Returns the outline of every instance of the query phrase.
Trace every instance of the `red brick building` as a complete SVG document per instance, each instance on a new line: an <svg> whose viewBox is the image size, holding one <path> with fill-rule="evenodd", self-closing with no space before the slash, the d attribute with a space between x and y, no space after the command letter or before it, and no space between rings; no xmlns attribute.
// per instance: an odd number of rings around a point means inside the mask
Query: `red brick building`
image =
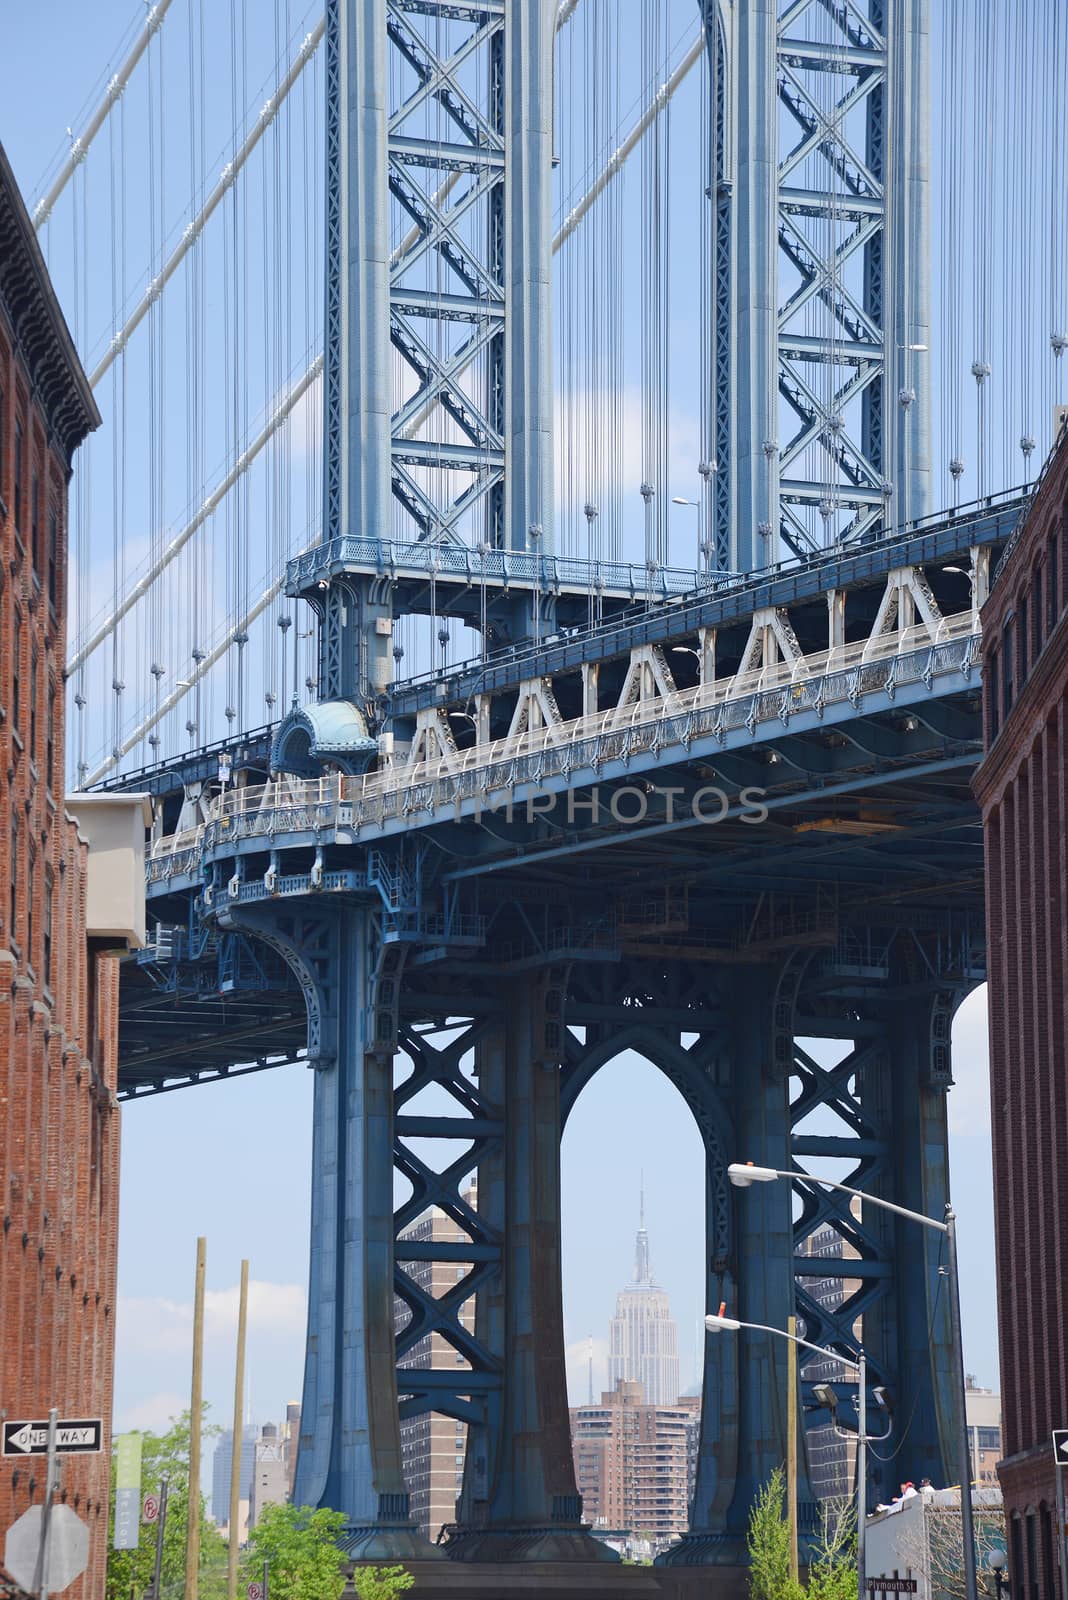
<svg viewBox="0 0 1068 1600"><path fill-rule="evenodd" d="M0 1384L0 1407L8 1418L44 1418L53 1403L67 1416L102 1416L110 1432L115 1287L119 1120L116 1103L117 968L86 935L88 848L64 804L64 671L67 574L67 493L73 453L100 420L4 152L0 147L0 850ZM90 1524L90 1572L65 1592L74 1600L103 1600L110 1456L71 1458L63 1468L62 1497ZM10 1524L43 1495L43 1460L0 1460L0 1544Z"/></svg>
<svg viewBox="0 0 1068 1600"><path fill-rule="evenodd" d="M1013 1600L1067 1600L1058 1577L1056 1489L1051 1440L1053 1428L1068 1428L1068 835L1068 437L1063 435L1038 487L1030 513L1006 553L983 614L986 754L975 781L984 824L988 931L990 1056L1004 1458L998 1468L1005 1499Z"/></svg>

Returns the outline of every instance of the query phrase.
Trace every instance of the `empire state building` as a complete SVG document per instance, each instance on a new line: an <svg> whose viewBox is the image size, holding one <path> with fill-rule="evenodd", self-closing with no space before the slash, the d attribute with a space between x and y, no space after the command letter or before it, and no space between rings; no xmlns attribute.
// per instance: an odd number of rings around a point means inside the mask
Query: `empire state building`
<svg viewBox="0 0 1068 1600"><path fill-rule="evenodd" d="M642 1194L635 1254L634 1279L617 1295L616 1312L610 1323L609 1380L613 1388L619 1380L641 1383L646 1404L671 1407L677 1403L679 1391L679 1367L677 1325L670 1312L668 1296L654 1281L651 1270L648 1239L644 1218L644 1198Z"/></svg>

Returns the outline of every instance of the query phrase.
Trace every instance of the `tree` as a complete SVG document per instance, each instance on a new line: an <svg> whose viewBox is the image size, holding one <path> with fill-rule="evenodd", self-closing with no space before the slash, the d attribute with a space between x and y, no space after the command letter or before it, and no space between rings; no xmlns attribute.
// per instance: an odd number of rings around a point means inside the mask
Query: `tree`
<svg viewBox="0 0 1068 1600"><path fill-rule="evenodd" d="M346 1586L347 1558L340 1544L346 1528L346 1516L333 1511L282 1504L265 1506L250 1534L242 1566L243 1584L260 1580L267 1565L270 1600L339 1600ZM413 1586L414 1577L401 1566L384 1567L356 1567L351 1580L359 1600L392 1600Z"/></svg>
<svg viewBox="0 0 1068 1600"><path fill-rule="evenodd" d="M185 1411L162 1436L147 1432L142 1435L141 1495L157 1494L162 1476L168 1478L168 1502L161 1571L161 1597L180 1595L184 1589L186 1542L189 1501L188 1482L189 1472L190 1412ZM107 1600L127 1600L132 1591L141 1596L148 1587L153 1577L156 1543L156 1525L141 1524L139 1546L133 1551L117 1551L112 1548L114 1529L114 1468L113 1464L106 1591ZM201 1600L224 1600L226 1589L226 1544L217 1528L207 1519L201 1494L200 1585ZM216 1426L202 1429L207 1438L220 1431Z"/></svg>
<svg viewBox="0 0 1068 1600"><path fill-rule="evenodd" d="M857 1556L856 1507L848 1498L827 1499L821 1503L820 1531L810 1553L807 1577L807 1593L810 1600L854 1600L858 1587Z"/></svg>
<svg viewBox="0 0 1068 1600"><path fill-rule="evenodd" d="M356 1567L353 1573L353 1585L360 1600L393 1600L402 1593L413 1587L414 1576L400 1565L383 1568L373 1567Z"/></svg>
<svg viewBox="0 0 1068 1600"><path fill-rule="evenodd" d="M748 1529L747 1548L750 1562L749 1585L751 1600L800 1600L804 1593L802 1586L790 1574L790 1540L789 1527L785 1512L785 1476L782 1468L776 1468L768 1481L759 1492L750 1512Z"/></svg>
<svg viewBox="0 0 1068 1600"><path fill-rule="evenodd" d="M242 1568L244 1582L259 1581L266 1563L271 1600L339 1600L345 1587L345 1555L339 1544L346 1526L345 1515L328 1510L274 1503L264 1507L250 1533Z"/></svg>

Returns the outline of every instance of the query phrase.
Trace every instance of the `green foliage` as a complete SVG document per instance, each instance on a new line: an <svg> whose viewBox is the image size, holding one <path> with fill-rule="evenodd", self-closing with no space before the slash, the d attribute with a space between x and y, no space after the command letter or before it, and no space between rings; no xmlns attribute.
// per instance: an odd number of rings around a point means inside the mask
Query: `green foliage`
<svg viewBox="0 0 1068 1600"><path fill-rule="evenodd" d="M750 1561L749 1584L752 1600L855 1600L857 1585L855 1510L848 1499L825 1502L821 1508L820 1531L809 1552L807 1586L792 1578L790 1571L790 1539L784 1471L779 1467L759 1493L750 1513L747 1545Z"/></svg>
<svg viewBox="0 0 1068 1600"><path fill-rule="evenodd" d="M188 1481L189 1473L190 1413L185 1411L162 1436L147 1432L142 1435L141 1497L158 1493L162 1477L168 1478L168 1498L161 1573L161 1597L179 1596L184 1592L186 1539L189 1502ZM156 1544L156 1525L141 1524L139 1546L130 1552L113 1550L115 1471L112 1463L106 1590L107 1600L127 1600L132 1592L141 1596L152 1581ZM203 1499L200 1495L200 1600L226 1600L226 1543L216 1527L207 1518ZM208 1438L221 1431L216 1427L202 1427L202 1436Z"/></svg>
<svg viewBox="0 0 1068 1600"><path fill-rule="evenodd" d="M749 1585L751 1600L800 1600L804 1593L802 1586L791 1577L789 1528L785 1508L785 1476L782 1468L776 1468L771 1477L759 1492L750 1512L747 1545L750 1564Z"/></svg>
<svg viewBox="0 0 1068 1600"><path fill-rule="evenodd" d="M345 1587L345 1555L338 1545L345 1528L345 1515L328 1510L279 1504L265 1506L250 1534L242 1565L242 1588L252 1581L259 1581L267 1563L270 1600L339 1600ZM382 1590L382 1600L389 1600L394 1591ZM370 1591L375 1600L379 1600L378 1591Z"/></svg>
<svg viewBox="0 0 1068 1600"><path fill-rule="evenodd" d="M361 1600L393 1600L414 1585L414 1576L400 1565L388 1567L358 1567L354 1569L353 1580L355 1591Z"/></svg>

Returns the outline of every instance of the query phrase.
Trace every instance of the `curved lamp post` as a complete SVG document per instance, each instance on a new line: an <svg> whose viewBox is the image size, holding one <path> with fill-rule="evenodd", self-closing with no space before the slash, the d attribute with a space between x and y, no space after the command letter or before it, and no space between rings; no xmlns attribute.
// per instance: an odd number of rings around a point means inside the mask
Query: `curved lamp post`
<svg viewBox="0 0 1068 1600"><path fill-rule="evenodd" d="M868 1435L867 1430L866 1407L866 1357L862 1348L856 1360L832 1349L815 1344L793 1333L767 1325L751 1323L721 1314L705 1316L705 1326L708 1331L735 1331L742 1329L771 1333L820 1356L855 1368L858 1374L858 1418L856 1471L858 1600L866 1600L865 1528L866 1524L866 1446L869 1441L874 1442L887 1437L890 1430L878 1435ZM792 1502L790 1507L791 1537L796 1557L796 1504ZM790 1417L791 1430L796 1426L796 1418ZM829 1403L833 1417L834 1405Z"/></svg>
<svg viewBox="0 0 1068 1600"><path fill-rule="evenodd" d="M955 1211L947 1204L943 1222L843 1184L807 1173L786 1171L744 1163L731 1163L728 1168L729 1180L737 1187L746 1188L757 1182L800 1180L836 1190L858 1198L865 1204L874 1205L944 1234L947 1241L951 1335L956 1368L956 1380L959 1396L959 1422L960 1478L964 1573L966 1600L979 1600L978 1593L971 1485L971 1456L966 1415L966 1383L962 1337Z"/></svg>

